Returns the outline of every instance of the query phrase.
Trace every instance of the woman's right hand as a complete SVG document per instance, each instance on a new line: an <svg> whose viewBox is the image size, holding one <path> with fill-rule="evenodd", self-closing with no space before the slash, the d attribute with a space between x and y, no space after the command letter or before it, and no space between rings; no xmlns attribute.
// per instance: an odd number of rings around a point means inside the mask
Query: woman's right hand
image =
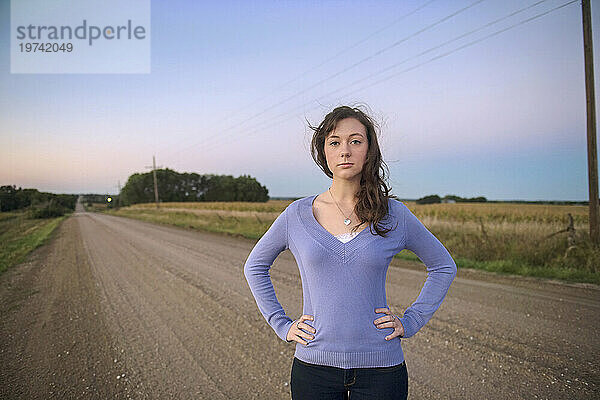
<svg viewBox="0 0 600 400"><path fill-rule="evenodd" d="M303 329L314 334L317 331L313 327L302 321L309 320L314 320L314 317L311 315L303 315L297 320L295 320L288 331L286 338L287 342L295 341L302 344L306 345L309 343L301 338L311 339L310 340L314 339L314 335L304 332Z"/></svg>

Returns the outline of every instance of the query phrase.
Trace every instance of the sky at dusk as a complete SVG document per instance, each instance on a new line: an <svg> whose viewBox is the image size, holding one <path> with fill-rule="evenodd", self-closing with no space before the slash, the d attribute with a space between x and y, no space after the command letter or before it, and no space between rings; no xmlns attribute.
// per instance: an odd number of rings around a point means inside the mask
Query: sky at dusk
<svg viewBox="0 0 600 400"><path fill-rule="evenodd" d="M309 150L311 135L306 119L316 126L329 111L340 105L364 104L381 127L380 145L390 172L389 182L393 193L404 200L430 195L483 196L491 200L588 200L585 88L581 5L578 1L493 36L484 37L569 2L548 0L499 22L490 23L539 1L492 0L378 1L151 1L151 73L143 74L10 74L10 0L0 0L0 184L56 193L116 193L119 180L123 186L132 173L148 172L155 154L157 166L201 174L251 175L268 188L270 197L302 197L323 192L332 183L313 162ZM600 1L591 1L595 50L600 44ZM600 56L595 52L596 94L600 89Z"/></svg>

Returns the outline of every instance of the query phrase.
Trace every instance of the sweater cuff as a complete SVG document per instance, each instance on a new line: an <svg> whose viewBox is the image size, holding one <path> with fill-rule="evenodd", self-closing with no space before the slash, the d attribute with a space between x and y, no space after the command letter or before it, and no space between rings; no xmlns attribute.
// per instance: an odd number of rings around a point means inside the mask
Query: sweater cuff
<svg viewBox="0 0 600 400"><path fill-rule="evenodd" d="M412 336L418 331L418 327L416 327L412 324L410 319L405 315L401 318L399 318L399 320L402 325L404 329L404 334L400 337L403 338L408 338Z"/></svg>
<svg viewBox="0 0 600 400"><path fill-rule="evenodd" d="M294 321L287 316L283 315L283 316L277 318L277 320L273 322L272 326L276 333L279 338L284 341L289 342L286 338L290 328Z"/></svg>

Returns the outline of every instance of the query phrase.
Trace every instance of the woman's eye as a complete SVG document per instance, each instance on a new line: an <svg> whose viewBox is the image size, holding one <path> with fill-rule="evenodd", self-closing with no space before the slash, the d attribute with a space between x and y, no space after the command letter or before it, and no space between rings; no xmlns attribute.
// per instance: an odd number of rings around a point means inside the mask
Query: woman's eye
<svg viewBox="0 0 600 400"><path fill-rule="evenodd" d="M354 140L350 143L357 142L358 142L360 145L361 141L357 139ZM333 141L328 144L333 145L336 143L338 143L337 141Z"/></svg>

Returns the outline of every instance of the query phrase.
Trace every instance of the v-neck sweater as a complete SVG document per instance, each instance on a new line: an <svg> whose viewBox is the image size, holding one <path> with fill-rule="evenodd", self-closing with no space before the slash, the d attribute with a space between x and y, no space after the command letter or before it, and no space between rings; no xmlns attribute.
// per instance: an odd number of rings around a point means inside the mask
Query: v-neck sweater
<svg viewBox="0 0 600 400"><path fill-rule="evenodd" d="M289 249L297 262L302 283L303 303L303 314L313 315L314 320L304 321L316 330L313 340L305 339L307 345L296 342L295 357L308 363L344 368L388 367L402 363L404 359L401 341L414 335L429 321L444 299L457 272L456 264L447 250L440 242L400 200L388 199L389 214L379 223L379 227L392 228L384 237L377 235L372 223L347 242L340 241L317 221L313 212L313 204L317 194L299 199L288 205L254 246L244 265L244 274L261 313L280 339L287 341L286 336L294 320L287 316L276 295L269 273L271 266L280 253ZM393 256L404 249L412 251L425 265L428 274L419 295L399 319L404 329L404 335L388 340L384 338L394 332L393 327L379 328L373 322L386 314L374 312L378 308L388 308L385 285L387 271Z"/></svg>

